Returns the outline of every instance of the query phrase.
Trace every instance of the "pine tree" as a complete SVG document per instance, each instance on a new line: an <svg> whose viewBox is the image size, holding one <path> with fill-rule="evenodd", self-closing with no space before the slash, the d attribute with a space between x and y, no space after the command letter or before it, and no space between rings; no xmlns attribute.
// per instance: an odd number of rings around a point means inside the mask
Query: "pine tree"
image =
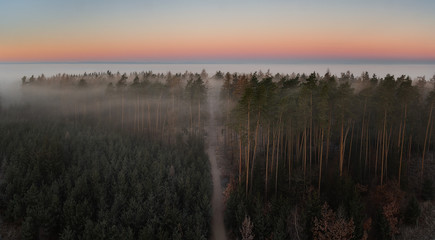
<svg viewBox="0 0 435 240"><path fill-rule="evenodd" d="M404 214L404 222L410 225L415 225L418 223L418 219L421 213L421 210L418 202L415 196L413 195L410 199L406 207Z"/></svg>
<svg viewBox="0 0 435 240"><path fill-rule="evenodd" d="M427 201L428 200L433 200L435 196L435 188L434 188L432 180L428 179L425 179L422 185L421 195L422 199Z"/></svg>

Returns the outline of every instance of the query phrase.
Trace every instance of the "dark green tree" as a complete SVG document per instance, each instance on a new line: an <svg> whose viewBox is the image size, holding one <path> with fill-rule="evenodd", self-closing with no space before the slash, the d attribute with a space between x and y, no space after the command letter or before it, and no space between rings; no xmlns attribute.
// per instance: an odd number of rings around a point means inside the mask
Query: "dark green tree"
<svg viewBox="0 0 435 240"><path fill-rule="evenodd" d="M434 199L435 197L435 189L433 183L433 181L427 178L428 179L425 179L422 185L421 194L422 199L426 201L430 200L429 201Z"/></svg>
<svg viewBox="0 0 435 240"><path fill-rule="evenodd" d="M406 206L404 214L404 220L406 224L412 225L416 225L418 221L418 219L421 213L421 210L418 202L415 196L413 195L409 200Z"/></svg>

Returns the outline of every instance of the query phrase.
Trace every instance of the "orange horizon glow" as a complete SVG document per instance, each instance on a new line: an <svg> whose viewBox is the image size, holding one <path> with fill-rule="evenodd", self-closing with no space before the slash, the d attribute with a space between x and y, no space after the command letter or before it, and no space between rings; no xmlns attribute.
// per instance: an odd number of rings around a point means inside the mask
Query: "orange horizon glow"
<svg viewBox="0 0 435 240"><path fill-rule="evenodd" d="M284 3L253 1L221 4L209 2L194 2L190 0L184 3L168 0L164 3L147 5L147 1L128 1L124 4L117 2L96 1L83 6L78 3L66 2L56 4L40 5L29 0L25 0L34 6L21 14L0 9L0 62L77 61L159 61L207 59L305 59L309 58L336 59L360 59L435 60L435 31L432 30L435 25L435 18L430 10L433 3L427 1L422 7L411 3L401 3L393 9L389 3L368 0L369 3L343 3L332 0L328 6L324 1L315 0L310 4L297 1ZM22 5L11 1L10 7L18 11L22 11ZM79 15L69 11L71 7L80 9Z"/></svg>
<svg viewBox="0 0 435 240"><path fill-rule="evenodd" d="M167 41L132 41L127 44L120 42L70 42L36 42L26 43L15 46L0 46L0 62L7 62L88 60L167 60L190 59L247 58L354 58L370 58L379 59L386 58L409 59L435 59L435 44L428 45L424 44L416 44L412 42L403 42L397 44L386 41L374 42L364 41L337 41L325 39L321 42L312 41L308 38L288 39L258 39L254 41L241 40L232 42L223 40L219 41L211 39L203 38L196 41L179 40L175 42Z"/></svg>

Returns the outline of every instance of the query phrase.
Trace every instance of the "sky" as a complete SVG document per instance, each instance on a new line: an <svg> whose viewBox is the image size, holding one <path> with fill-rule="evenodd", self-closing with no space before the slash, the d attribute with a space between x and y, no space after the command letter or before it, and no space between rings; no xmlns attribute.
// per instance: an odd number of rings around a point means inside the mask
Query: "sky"
<svg viewBox="0 0 435 240"><path fill-rule="evenodd" d="M128 0L0 0L0 62L17 62L136 61L146 62L185 61L279 60L305 60L310 59L333 60L341 59L427 61L435 61L435 1L430 0L263 0Z"/></svg>

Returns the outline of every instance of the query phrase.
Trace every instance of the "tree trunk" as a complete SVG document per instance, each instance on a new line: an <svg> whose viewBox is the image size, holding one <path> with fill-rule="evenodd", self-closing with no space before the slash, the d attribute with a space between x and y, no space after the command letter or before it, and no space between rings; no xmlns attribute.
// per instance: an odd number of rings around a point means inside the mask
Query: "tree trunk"
<svg viewBox="0 0 435 240"><path fill-rule="evenodd" d="M175 128L175 124L176 120L175 121L176 116L175 111L175 97L173 92L172 97L172 115L171 122L172 128Z"/></svg>
<svg viewBox="0 0 435 240"><path fill-rule="evenodd" d="M146 131L145 130L145 103L143 98L141 99L142 111L142 132Z"/></svg>
<svg viewBox="0 0 435 240"><path fill-rule="evenodd" d="M431 138L432 134L433 125L434 125L432 122L430 127L429 134L429 135L427 147L427 152L430 152L431 141L432 137Z"/></svg>
<svg viewBox="0 0 435 240"><path fill-rule="evenodd" d="M192 103L189 104L190 118L190 131L192 135L193 133L193 116L192 107Z"/></svg>
<svg viewBox="0 0 435 240"><path fill-rule="evenodd" d="M257 121L255 133L254 144L254 148L251 167L251 186L250 188L252 193L253 181L253 176L255 160L257 149L257 143L258 135L259 123L261 115L260 111L258 111Z"/></svg>
<svg viewBox="0 0 435 240"><path fill-rule="evenodd" d="M412 146L412 133L409 138L408 151L408 157L406 166L408 167L409 165L410 160L411 162L411 152L412 148L411 150ZM404 171L407 172L409 171Z"/></svg>
<svg viewBox="0 0 435 240"><path fill-rule="evenodd" d="M239 133L239 185L241 184L242 168L242 137L240 131Z"/></svg>
<svg viewBox="0 0 435 240"><path fill-rule="evenodd" d="M350 170L351 157L352 149L353 140L354 132L354 128L355 122L352 123L351 138L349 148L348 161L347 166L348 164L347 169L348 173Z"/></svg>
<svg viewBox="0 0 435 240"><path fill-rule="evenodd" d="M370 177L370 162L368 161L369 151L369 141L370 137L369 132L369 127L367 126L369 126L367 123L366 132L366 140L365 157L365 162L364 167L365 165L365 169L364 171L366 176L367 170L368 172L367 176L368 174Z"/></svg>
<svg viewBox="0 0 435 240"><path fill-rule="evenodd" d="M288 170L289 186L289 190L291 186L291 171L292 163L291 165L292 151L292 131L291 118L289 123L290 129L288 145L288 152L287 156L288 160Z"/></svg>
<svg viewBox="0 0 435 240"><path fill-rule="evenodd" d="M245 156L246 158L246 176L245 191L246 195L248 195L249 179L249 175L250 157L250 103L248 103L248 106L247 111L248 109L247 116L247 155Z"/></svg>
<svg viewBox="0 0 435 240"><path fill-rule="evenodd" d="M160 108L161 98L161 94L160 96L157 104L156 119L156 124L155 128L156 126L155 130L158 131L159 127L160 115Z"/></svg>
<svg viewBox="0 0 435 240"><path fill-rule="evenodd" d="M302 138L301 134L296 134L296 143L295 147L296 151L296 160L303 162L301 160L302 144L303 146L302 142Z"/></svg>
<svg viewBox="0 0 435 240"><path fill-rule="evenodd" d="M388 132L389 134L386 145L387 147L386 146L385 161L385 179L388 179L388 156L391 144L392 134L393 130L392 132L392 126L390 126L390 128L389 133L387 130L387 134Z"/></svg>
<svg viewBox="0 0 435 240"><path fill-rule="evenodd" d="M398 135L397 147L399 150L400 152L401 141L402 137L401 136L402 132L402 128L403 122L402 119L399 126Z"/></svg>
<svg viewBox="0 0 435 240"><path fill-rule="evenodd" d="M326 156L325 158L326 162L325 166L327 170L328 164L329 155L330 141L331 126L332 118L332 114L330 111L330 115L328 125L327 141L326 150Z"/></svg>
<svg viewBox="0 0 435 240"><path fill-rule="evenodd" d="M343 130L344 132L344 127L343 118L341 122L340 139L340 145L339 149L340 153L339 158L339 173L340 177L342 177L342 173L343 157L343 151L344 146L343 145L344 135Z"/></svg>
<svg viewBox="0 0 435 240"><path fill-rule="evenodd" d="M360 165L362 161L363 144L364 140L365 124L364 126L365 122L366 107L367 101L367 97L364 104L363 116L362 120L361 133L360 150L359 159Z"/></svg>
<svg viewBox="0 0 435 240"><path fill-rule="evenodd" d="M311 182L311 177L312 159L312 144L313 122L313 106L312 93L311 91L310 98L310 118L309 135L310 135L309 142L309 178Z"/></svg>
<svg viewBox="0 0 435 240"><path fill-rule="evenodd" d="M136 123L137 117L137 103L135 100L134 105L134 111L133 118L134 116L133 124L133 126L134 124L133 129L134 134L136 131L137 121Z"/></svg>
<svg viewBox="0 0 435 240"><path fill-rule="evenodd" d="M198 100L198 134L200 134L201 130L201 102L202 101Z"/></svg>
<svg viewBox="0 0 435 240"><path fill-rule="evenodd" d="M123 129L124 123L124 96L122 93L121 98L121 104L122 102L121 107L121 129Z"/></svg>
<svg viewBox="0 0 435 240"><path fill-rule="evenodd" d="M77 103L74 103L74 124L76 127L77 123Z"/></svg>
<svg viewBox="0 0 435 240"><path fill-rule="evenodd" d="M304 137L303 146L303 163L304 179L304 183L305 185L306 175L306 171L307 163L306 165L307 157L306 151L307 139L306 128L304 128L303 139Z"/></svg>
<svg viewBox="0 0 435 240"><path fill-rule="evenodd" d="M321 183L322 175L322 165L323 149L323 130L321 127L320 132L320 145L319 162L319 171L318 188L318 193L320 194Z"/></svg>
<svg viewBox="0 0 435 240"><path fill-rule="evenodd" d="M269 148L270 132L270 127L268 124L267 137L266 154L266 168L265 173L266 171L265 178L265 197L267 200L268 188L268 170L269 162Z"/></svg>
<svg viewBox="0 0 435 240"><path fill-rule="evenodd" d="M150 106L150 102L148 98L147 104L148 118L148 131L150 134L151 130L151 119Z"/></svg>
<svg viewBox="0 0 435 240"><path fill-rule="evenodd" d="M403 151L404 141L406 125L407 111L407 104L405 104L404 116L403 123L403 129L401 129L402 131L400 145L400 152L399 165L398 182L398 183L400 187L401 179L402 165Z"/></svg>
<svg viewBox="0 0 435 240"><path fill-rule="evenodd" d="M278 130L278 141L277 148L276 161L276 165L275 182L275 195L277 195L277 189L278 179L279 161L279 150L281 133L281 128L282 112L279 119Z"/></svg>
<svg viewBox="0 0 435 240"><path fill-rule="evenodd" d="M348 126L346 127L346 131L344 134L344 120L342 120L340 136L340 167L339 165L340 173L340 177L342 177L343 173L344 154L345 152L345 145L347 137L350 127Z"/></svg>
<svg viewBox="0 0 435 240"><path fill-rule="evenodd" d="M385 156L386 150L386 143L387 139L386 132L386 117L387 113L386 112L386 108L384 111L384 119L383 132L382 137L383 135L382 148L381 165L381 186L383 185L384 167Z"/></svg>
<svg viewBox="0 0 435 240"><path fill-rule="evenodd" d="M421 167L421 180L423 180L424 174L424 163L426 150L426 146L428 135L429 129L431 122L433 106L434 105L432 102L430 109L430 111L427 125L425 137L423 152L422 156Z"/></svg>
<svg viewBox="0 0 435 240"><path fill-rule="evenodd" d="M271 166L269 170L271 175L273 173L274 161L275 157L275 153L276 139L275 139L277 135L276 130L277 129L272 129L272 145L271 154L272 152L271 159Z"/></svg>
<svg viewBox="0 0 435 240"><path fill-rule="evenodd" d="M376 146L376 150L375 163L375 176L377 179L377 169L378 165L377 165L379 157L380 146L381 144L381 132L383 131L379 130L378 130Z"/></svg>
<svg viewBox="0 0 435 240"><path fill-rule="evenodd" d="M112 123L112 102L110 98L109 101L109 123Z"/></svg>

